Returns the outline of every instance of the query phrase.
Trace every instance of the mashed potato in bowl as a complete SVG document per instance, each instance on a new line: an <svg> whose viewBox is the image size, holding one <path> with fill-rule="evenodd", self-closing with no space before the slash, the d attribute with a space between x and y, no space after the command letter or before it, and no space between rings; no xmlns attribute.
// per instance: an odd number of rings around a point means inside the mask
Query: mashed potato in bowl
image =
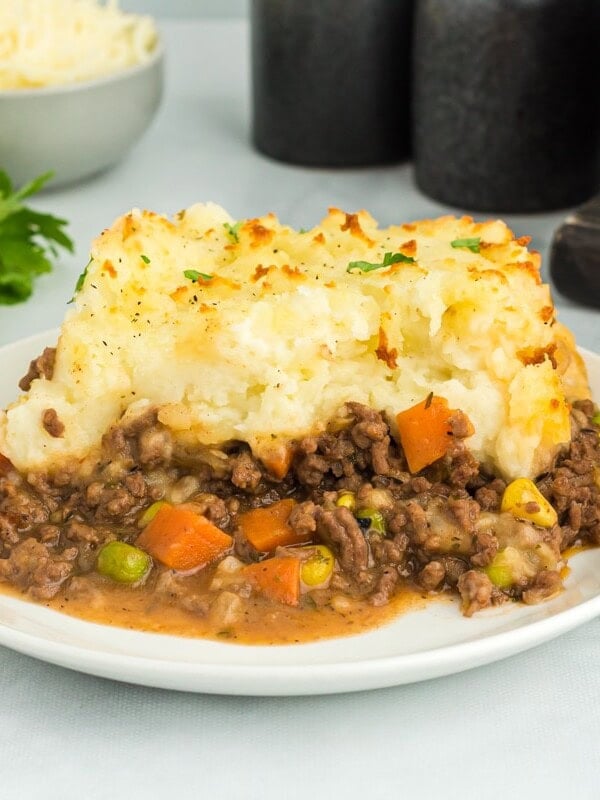
<svg viewBox="0 0 600 800"><path fill-rule="evenodd" d="M125 13L118 8L118 0L108 0L102 3L95 0L2 0L0 7L0 90L18 90L70 84L104 77L147 62L157 46L158 38L154 22L150 17Z"/></svg>
<svg viewBox="0 0 600 800"><path fill-rule="evenodd" d="M312 230L295 231L271 215L237 221L210 202L179 212L173 219L137 209L121 217L93 242L90 261L79 280L57 344L32 362L20 397L0 414L0 581L83 616L143 627L152 615L157 630L259 642L291 642L350 632L379 624L404 590L458 592L465 615L512 599L534 604L561 591L564 551L574 544L600 544L600 415L590 398L585 369L571 335L557 320L548 287L541 282L539 256L501 222L449 217L380 228L368 212L348 213L335 208Z"/></svg>

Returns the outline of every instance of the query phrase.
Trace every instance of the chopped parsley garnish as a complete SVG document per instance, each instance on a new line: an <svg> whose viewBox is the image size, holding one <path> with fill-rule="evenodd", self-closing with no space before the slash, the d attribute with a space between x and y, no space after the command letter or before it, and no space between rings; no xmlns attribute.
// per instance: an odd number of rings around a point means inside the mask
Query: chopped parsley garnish
<svg viewBox="0 0 600 800"><path fill-rule="evenodd" d="M89 267L93 261L93 259L91 256L83 271L79 276L75 287L74 294L70 301L68 301L68 304L73 303L75 298L75 295L83 288Z"/></svg>
<svg viewBox="0 0 600 800"><path fill-rule="evenodd" d="M9 305L24 301L32 294L34 280L37 276L52 271L52 263L50 256L57 257L55 244L73 253L73 243L63 230L67 224L66 220L31 210L23 204L23 200L39 191L52 176L50 172L38 177L17 191L13 190L12 182L6 173L0 169L0 304Z"/></svg>
<svg viewBox="0 0 600 800"><path fill-rule="evenodd" d="M472 238L461 238L451 241L451 247L456 248L454 249L461 248L467 249L474 253L479 253L480 249L481 237L474 237Z"/></svg>
<svg viewBox="0 0 600 800"><path fill-rule="evenodd" d="M308 230L310 229L303 228L301 227L298 232L301 234L305 234L310 231Z"/></svg>
<svg viewBox="0 0 600 800"><path fill-rule="evenodd" d="M349 273L355 270L358 270L365 273L383 268L398 263L415 263L415 259L400 252L396 253L386 252L382 263L372 263L364 261L355 261L349 263L346 271Z"/></svg>
<svg viewBox="0 0 600 800"><path fill-rule="evenodd" d="M595 413L591 420L594 425L600 426L600 411L596 413Z"/></svg>
<svg viewBox="0 0 600 800"><path fill-rule="evenodd" d="M239 242L239 231L244 221L239 221L233 225L229 223L224 223L224 227L231 239L235 241L235 242Z"/></svg>
<svg viewBox="0 0 600 800"><path fill-rule="evenodd" d="M142 260L145 264L149 264L151 260L145 254L141 254L141 256L140 256Z"/></svg>
<svg viewBox="0 0 600 800"><path fill-rule="evenodd" d="M193 282L196 282L200 279L205 280L210 280L214 277L212 275L200 272L199 271L190 269L183 272L184 276Z"/></svg>

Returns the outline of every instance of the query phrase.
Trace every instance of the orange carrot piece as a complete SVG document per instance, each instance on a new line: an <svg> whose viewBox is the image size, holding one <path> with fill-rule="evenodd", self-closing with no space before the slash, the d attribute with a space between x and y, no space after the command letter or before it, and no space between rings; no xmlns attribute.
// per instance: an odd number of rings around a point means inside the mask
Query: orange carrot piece
<svg viewBox="0 0 600 800"><path fill-rule="evenodd" d="M430 396L423 401L408 409L398 414L396 418L399 436L408 464L411 473L415 473L442 457L446 454L452 441L452 433L450 423L450 418L454 412L448 408L448 404L445 398Z"/></svg>
<svg viewBox="0 0 600 800"><path fill-rule="evenodd" d="M224 554L233 545L233 539L214 525L205 517L187 508L164 504L137 539L136 544L148 552L151 556L171 569L184 572L204 567Z"/></svg>
<svg viewBox="0 0 600 800"><path fill-rule="evenodd" d="M271 475L280 480L284 479L288 473L292 463L295 452L295 448L290 442L264 455L262 459L263 463Z"/></svg>
<svg viewBox="0 0 600 800"><path fill-rule="evenodd" d="M258 591L269 599L292 606L298 606L300 595L300 573L301 561L296 558L283 556L270 558L264 561L246 566L243 570L243 574Z"/></svg>
<svg viewBox="0 0 600 800"><path fill-rule="evenodd" d="M285 499L265 507L251 510L239 516L238 523L244 536L257 551L264 552L271 552L280 546L287 546L311 541L311 535L298 535L288 523L291 512L295 504L294 499Z"/></svg>

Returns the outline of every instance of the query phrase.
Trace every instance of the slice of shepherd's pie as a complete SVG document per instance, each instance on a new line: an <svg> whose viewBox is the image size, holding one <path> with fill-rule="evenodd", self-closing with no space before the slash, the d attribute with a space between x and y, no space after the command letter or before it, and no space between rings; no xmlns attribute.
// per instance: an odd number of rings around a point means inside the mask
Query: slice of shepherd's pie
<svg viewBox="0 0 600 800"><path fill-rule="evenodd" d="M235 222L220 207L207 203L179 213L174 219L136 210L119 219L97 239L55 348L33 362L21 395L0 417L2 559L0 577L39 598L94 589L107 596L118 589L156 598L162 596L215 622L205 635L216 635L224 613L243 640L245 619L281 613L289 626L303 613L337 613L335 607L383 605L406 584L432 590L459 589L465 614L512 597L534 603L560 589L561 551L576 541L600 537L598 419L572 335L557 321L548 287L540 281L538 257L500 221L482 223L448 217L380 229L368 213L348 214L334 208L316 228L298 233L271 216Z"/></svg>

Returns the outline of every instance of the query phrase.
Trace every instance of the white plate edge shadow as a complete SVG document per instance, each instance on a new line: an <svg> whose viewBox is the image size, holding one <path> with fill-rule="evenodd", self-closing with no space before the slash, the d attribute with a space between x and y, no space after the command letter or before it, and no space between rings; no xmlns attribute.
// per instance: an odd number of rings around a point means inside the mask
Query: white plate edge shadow
<svg viewBox="0 0 600 800"><path fill-rule="evenodd" d="M473 638L416 652L371 657L367 651L359 658L346 659L335 654L336 646L358 652L378 634L393 636L394 622L372 633L308 644L271 647L258 647L184 639L157 634L134 632L77 620L35 604L0 594L0 644L46 662L93 675L154 687L215 694L267 696L324 694L363 690L410 683L460 672L508 657L548 641L600 615L600 568L597 583L588 599L577 598L577 584L561 595L563 605L570 591L575 594L567 608L555 610L556 600L539 606L538 618L530 622L518 619L521 607L506 607L478 616ZM173 660L154 655L142 655L122 652L122 647L80 645L52 639L52 631L58 632L62 627L84 628L87 637L106 638L107 630L117 640L130 638L148 642L154 639L158 651L166 651L171 643L204 647L213 657L216 652L221 660ZM26 359L34 356L58 335L55 329L0 347L0 356L19 358L19 368L27 366ZM270 663L268 656L278 653L322 653L332 649L333 657L311 663L304 658L297 663ZM580 348L587 364L595 397L600 397L600 356ZM515 625L499 632L484 632L488 622L501 618L511 626L510 614ZM235 656L243 651L264 654L257 663L242 663ZM421 614L432 617L438 604L432 603L422 612L407 612L402 619ZM2 617L16 616L17 624L2 624ZM577 556L578 562L600 552L595 550ZM33 633L21 626L30 618L34 629ZM51 633L44 636L34 630L41 626ZM449 609L462 621L455 605Z"/></svg>

